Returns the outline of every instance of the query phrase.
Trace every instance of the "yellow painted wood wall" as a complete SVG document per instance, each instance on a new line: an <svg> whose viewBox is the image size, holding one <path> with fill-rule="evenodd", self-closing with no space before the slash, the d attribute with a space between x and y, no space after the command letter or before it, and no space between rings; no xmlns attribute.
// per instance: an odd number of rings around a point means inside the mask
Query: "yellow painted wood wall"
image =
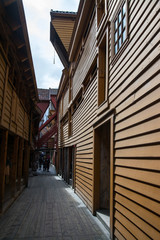
<svg viewBox="0 0 160 240"><path fill-rule="evenodd" d="M148 1L129 1L129 39L127 45L114 62L111 55L111 24L109 34L109 74L108 97L109 109L115 109L114 124L114 187L114 200L113 204L114 208L114 235L119 239L159 239L160 222L158 216L160 210L158 201L160 200L159 190L160 182L160 136L159 132L160 120L160 108L159 97L160 93L159 54L158 42L160 38L159 30L158 1L154 0ZM93 202L93 124L97 116L97 75L92 81L84 94L81 102L77 109L72 116L72 136L68 138L68 122L62 125L63 133L62 146L65 147L76 145L75 174L75 191L83 200L91 211L92 210ZM73 78L73 102L82 86L82 84L97 53L96 42L96 17L95 17L79 63ZM109 20L111 21L116 10L117 4L116 0L108 1Z"/></svg>
<svg viewBox="0 0 160 240"><path fill-rule="evenodd" d="M160 223L158 215L160 210L158 200L160 200L159 190L160 182L160 176L159 172L160 168L160 136L159 132L160 122L160 104L159 100L160 92L160 74L158 73L160 64L158 56L160 52L158 49L158 42L160 38L159 30L158 1L155 0L151 1L129 1L129 41L128 45L121 54L118 59L113 65L110 55L109 74L109 98L110 108L115 108L116 110L114 130L115 129L114 141L115 145L115 163L114 176L115 180L114 191L114 200L115 236L119 239L159 239L160 236L158 232L160 228ZM110 1L109 6L109 12L112 17L112 12L117 1ZM111 37L110 39L110 54L111 51Z"/></svg>
<svg viewBox="0 0 160 240"><path fill-rule="evenodd" d="M25 139L28 140L29 136L29 117L22 103L19 99L14 88L10 82L8 78L8 75L7 70L10 67L1 49L0 50L0 120L1 126L20 136Z"/></svg>

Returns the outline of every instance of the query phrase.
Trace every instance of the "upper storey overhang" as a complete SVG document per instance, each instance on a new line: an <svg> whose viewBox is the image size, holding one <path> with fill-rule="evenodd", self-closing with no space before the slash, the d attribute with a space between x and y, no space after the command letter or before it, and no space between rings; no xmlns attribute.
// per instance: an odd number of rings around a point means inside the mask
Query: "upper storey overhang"
<svg viewBox="0 0 160 240"><path fill-rule="evenodd" d="M59 56L61 61L65 68L69 68L69 49L75 21L76 17L76 13L72 12L65 12L55 11L51 10L51 14L50 33L50 41L51 41Z"/></svg>

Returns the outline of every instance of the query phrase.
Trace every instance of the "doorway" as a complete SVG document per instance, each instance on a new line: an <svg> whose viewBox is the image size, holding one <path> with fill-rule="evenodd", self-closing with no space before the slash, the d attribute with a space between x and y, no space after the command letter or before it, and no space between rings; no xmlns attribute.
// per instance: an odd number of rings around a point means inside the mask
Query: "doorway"
<svg viewBox="0 0 160 240"><path fill-rule="evenodd" d="M113 120L109 119L105 121L104 121L100 124L94 128L94 183L93 206L93 214L96 215L101 218L102 221L106 227L110 230L111 223L113 216L113 209L112 211L113 205L113 151L113 132L112 134L113 128L112 121Z"/></svg>

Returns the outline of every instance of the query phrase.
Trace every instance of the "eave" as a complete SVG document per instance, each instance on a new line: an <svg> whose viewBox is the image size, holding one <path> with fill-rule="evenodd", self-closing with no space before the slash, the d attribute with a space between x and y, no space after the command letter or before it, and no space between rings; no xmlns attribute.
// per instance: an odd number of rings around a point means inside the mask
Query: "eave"
<svg viewBox="0 0 160 240"><path fill-rule="evenodd" d="M68 52L71 40L73 30L75 22L76 17L76 13L70 12L63 12L55 11L51 10L50 14L51 14L50 34L50 41L51 41L59 56L61 61L65 68L69 68L69 63L68 56L69 58Z"/></svg>
<svg viewBox="0 0 160 240"><path fill-rule="evenodd" d="M3 2L3 6L7 23L10 28L12 32L12 36L11 37L16 48L17 56L19 61L20 67L22 70L24 84L28 90L29 94L29 96L33 102L39 101L38 100L38 94L36 81L33 63L30 46L26 22L23 5L22 0L6 0L4 1Z"/></svg>
<svg viewBox="0 0 160 240"><path fill-rule="evenodd" d="M73 32L70 46L69 51L69 61L72 62L74 61L74 57L76 53L77 47L78 49L79 42L83 34L84 30L84 26L85 26L88 19L90 13L94 6L93 2L89 0L83 1L85 0L81 0L79 4L79 6L77 14L76 22L75 23Z"/></svg>

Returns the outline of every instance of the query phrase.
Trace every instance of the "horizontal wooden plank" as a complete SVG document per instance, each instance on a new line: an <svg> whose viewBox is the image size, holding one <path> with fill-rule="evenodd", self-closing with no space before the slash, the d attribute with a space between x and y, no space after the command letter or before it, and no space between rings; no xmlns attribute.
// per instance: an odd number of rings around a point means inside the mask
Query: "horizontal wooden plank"
<svg viewBox="0 0 160 240"><path fill-rule="evenodd" d="M154 131L160 129L159 123L160 121L160 117L157 117L157 118L150 120L146 122L140 124L131 128L115 133L115 140L118 140L126 138L131 137L145 133L146 134L148 132Z"/></svg>
<svg viewBox="0 0 160 240"><path fill-rule="evenodd" d="M141 170L135 169L125 168L116 166L115 169L115 174L121 176L127 177L131 179L138 180L144 182L148 182L146 183L153 184L159 186L160 186L160 173L148 171Z"/></svg>
<svg viewBox="0 0 160 240"><path fill-rule="evenodd" d="M157 240L159 240L159 236L160 236L158 231L156 230L151 226L144 221L140 218L135 215L135 214L131 212L123 206L116 202L115 204L115 208L123 215L127 218L131 220L133 223L134 224L138 227L147 235L152 239Z"/></svg>
<svg viewBox="0 0 160 240"><path fill-rule="evenodd" d="M160 145L155 145L151 146L136 147L132 148L120 149L115 150L115 157L120 157L118 158L127 157L150 157L148 158L156 157L160 157Z"/></svg>
<svg viewBox="0 0 160 240"><path fill-rule="evenodd" d="M76 173L78 174L75 176L79 179L80 179L85 182L91 186L92 186L91 191L93 188L93 180L88 178L89 177L86 177L81 174Z"/></svg>
<svg viewBox="0 0 160 240"><path fill-rule="evenodd" d="M116 141L115 144L115 149L120 148L122 148L131 146L135 146L148 144L159 143L160 141L160 136L159 131L157 132L155 132L141 136L139 136L123 140L119 141Z"/></svg>
<svg viewBox="0 0 160 240"><path fill-rule="evenodd" d="M126 121L128 120L122 120L127 117L132 116L133 118L130 125L132 125L132 122L134 122L136 116L139 121L140 121L139 117L138 117L141 113L142 112L144 114L144 118L147 118L146 114L146 110L142 110L143 108L148 106L150 104L158 100L159 98L159 91L158 87L157 89L149 94L147 94L147 96L143 98L139 101L132 105L128 108L123 111L116 116L116 118L115 122L117 123L116 126L116 131L117 131L128 126ZM151 112L153 108L154 110L154 107L159 107L159 105L158 103L154 105L150 107L150 106L146 109L148 110L149 108ZM122 121L124 121L118 124L117 122ZM140 114L137 112L141 111L140 113ZM160 80L159 83L160 85ZM124 123L123 125L121 124Z"/></svg>
<svg viewBox="0 0 160 240"><path fill-rule="evenodd" d="M82 184L85 188L85 189L88 193L88 190L92 192L93 188L93 187L89 182L84 180L84 179L81 178L81 176L77 176L76 178L76 182L78 182Z"/></svg>
<svg viewBox="0 0 160 240"><path fill-rule="evenodd" d="M114 227L115 225L114 236L119 240L124 240L128 239L132 240L136 240L137 239L133 237L133 235L128 232L127 229L122 226L119 221L115 220Z"/></svg>
<svg viewBox="0 0 160 240"><path fill-rule="evenodd" d="M151 81L147 81L145 85L144 85L139 89L136 90L135 87L137 86L133 86L133 90L130 96L126 95L128 96L127 99L119 104L116 109L118 113L122 111L128 107L135 103L137 103L138 100L154 89L156 89L156 86L159 90L159 81L156 80L160 78L160 73L157 72L157 73L154 77L149 80ZM147 71L149 75L150 74L151 74L151 73ZM149 76L146 78L148 79ZM153 71L152 73L153 76ZM149 70L151 70L150 68Z"/></svg>
<svg viewBox="0 0 160 240"><path fill-rule="evenodd" d="M93 175L83 172L77 169L76 170L76 174L81 176L85 176L83 177L90 179L88 180L93 180Z"/></svg>
<svg viewBox="0 0 160 240"><path fill-rule="evenodd" d="M76 166L79 166L90 169L93 169L93 164L89 163L91 164L87 163L81 162L76 161Z"/></svg>
<svg viewBox="0 0 160 240"><path fill-rule="evenodd" d="M136 238L130 238L133 239L137 239L150 240L150 238L145 234L128 219L119 212L116 209L115 214L115 218L131 233ZM129 237L128 239L130 239Z"/></svg>
<svg viewBox="0 0 160 240"><path fill-rule="evenodd" d="M85 159L87 158L81 159L79 158L78 160L76 157L76 162L79 162L84 163L82 162L87 163L93 164L93 159Z"/></svg>
<svg viewBox="0 0 160 240"><path fill-rule="evenodd" d="M149 211L137 204L131 201L117 193L115 195L115 201L119 203L134 213L149 224L158 230L160 229L160 224L159 217L150 211Z"/></svg>
<svg viewBox="0 0 160 240"><path fill-rule="evenodd" d="M85 147L84 145L84 149L79 149L77 146L77 158L93 158L93 148L85 149Z"/></svg>
<svg viewBox="0 0 160 240"><path fill-rule="evenodd" d="M111 102L110 105L111 108L114 108L121 104L124 100L128 99L128 96L132 95L136 90L137 89L144 85L143 84L147 83L150 78L153 77L154 74L158 74L159 65L159 61L157 60L153 65L149 65L145 72L143 71L139 77L137 79L136 76L132 77L132 74L129 78L129 84L125 90L126 91L121 91L125 89L123 87L118 96L118 93L116 97L114 100L114 102ZM132 103L132 99L131 99L130 103ZM132 81L132 85L131 83Z"/></svg>
<svg viewBox="0 0 160 240"><path fill-rule="evenodd" d="M123 112L117 116L115 122L118 122L119 120L123 121L119 123L116 123L115 130L116 131L120 130L124 128L126 128L138 123L154 116L160 114L160 110L159 112L160 107L160 103L157 103L152 106L151 106L146 109L134 114L134 106L132 110L131 109L132 113L129 117L129 110L127 113L127 110ZM158 95L156 95L156 100L158 99ZM128 118L124 120L123 120L124 118Z"/></svg>
<svg viewBox="0 0 160 240"><path fill-rule="evenodd" d="M151 211L157 213L155 214L159 214L160 212L160 205L159 203L148 198L143 196L143 195L138 194L132 191L122 187L118 185L116 185L114 191L128 198L136 203L137 203Z"/></svg>
<svg viewBox="0 0 160 240"><path fill-rule="evenodd" d="M87 173L91 175L93 174L93 170L87 169L80 166L76 166L76 170L77 170Z"/></svg>
<svg viewBox="0 0 160 240"><path fill-rule="evenodd" d="M76 193L83 201L90 210L92 209L92 201L90 197L89 195L89 199L87 195L86 197L83 193L83 189L81 192L81 190L78 186L75 190Z"/></svg>
<svg viewBox="0 0 160 240"><path fill-rule="evenodd" d="M82 192L84 196L91 202L92 200L92 191L91 191L83 186L84 185L79 182L78 183L78 179L75 183L76 185L76 189L78 189L81 193L82 195Z"/></svg>
<svg viewBox="0 0 160 240"><path fill-rule="evenodd" d="M122 159L115 159L115 165L117 166L121 166L135 168L146 169L151 170L160 171L160 160L146 159L148 160L140 159L124 159L120 158Z"/></svg>

